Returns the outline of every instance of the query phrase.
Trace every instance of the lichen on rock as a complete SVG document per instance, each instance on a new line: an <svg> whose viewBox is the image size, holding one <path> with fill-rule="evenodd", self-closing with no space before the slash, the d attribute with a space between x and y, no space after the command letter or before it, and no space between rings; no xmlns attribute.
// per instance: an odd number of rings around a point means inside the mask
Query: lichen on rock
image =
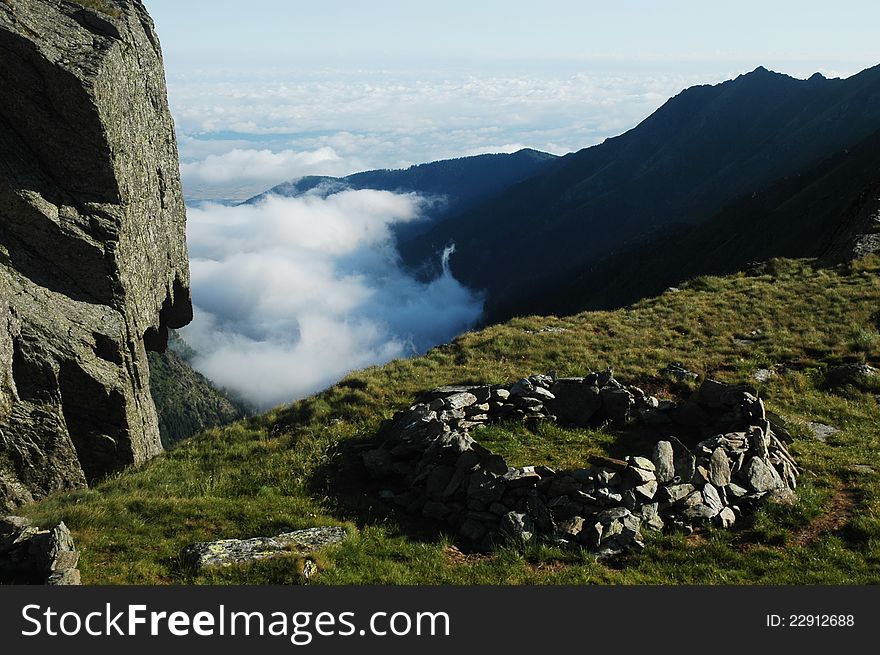
<svg viewBox="0 0 880 655"><path fill-rule="evenodd" d="M107 0L111 13L56 0L18 0L0 4L0 227L0 509L10 509L56 491L80 487L122 467L143 462L161 451L156 411L150 396L147 350L164 350L168 329L185 325L192 317L185 235L185 216L173 122L167 104L162 56L152 22L141 1Z"/></svg>

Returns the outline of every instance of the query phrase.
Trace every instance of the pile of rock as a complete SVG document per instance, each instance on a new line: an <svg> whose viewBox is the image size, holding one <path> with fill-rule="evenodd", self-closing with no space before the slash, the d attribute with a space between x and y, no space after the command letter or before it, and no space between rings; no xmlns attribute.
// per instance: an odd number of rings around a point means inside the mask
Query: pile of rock
<svg viewBox="0 0 880 655"><path fill-rule="evenodd" d="M473 547L485 549L503 539L523 543L539 538L556 543L575 544L605 556L643 547L642 530L670 527L689 531L704 523L728 527L771 493L791 496L799 472L784 443L788 433L775 429L754 389L708 380L685 402L661 401L636 387L619 384L610 370L580 378L558 378L537 374L508 386L447 387L434 390L421 402L398 414L382 430L382 445L363 454L363 463L373 476L396 482L397 491L387 490L381 495L406 511L443 522ZM470 431L488 423L511 419L525 420L544 419L570 426L585 426L608 421L621 425L632 423L659 435L652 451L619 459L594 456L584 468L557 471L545 466L513 467L472 439ZM692 448L669 433L674 430L698 443Z"/></svg>
<svg viewBox="0 0 880 655"><path fill-rule="evenodd" d="M80 573L77 568L79 553L75 550L71 534L63 522L48 530L42 530L33 526L28 519L14 516L0 518L0 583L25 584L80 585Z"/></svg>

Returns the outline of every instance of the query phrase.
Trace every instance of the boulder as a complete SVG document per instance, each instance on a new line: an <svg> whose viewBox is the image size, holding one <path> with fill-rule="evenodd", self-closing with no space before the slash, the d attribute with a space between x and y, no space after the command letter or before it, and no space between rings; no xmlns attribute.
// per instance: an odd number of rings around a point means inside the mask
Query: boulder
<svg viewBox="0 0 880 655"><path fill-rule="evenodd" d="M824 381L825 386L829 388L837 388L847 386L853 386L857 388L867 388L869 381L877 379L880 374L880 370L867 364L861 363L852 363L832 368L827 371Z"/></svg>
<svg viewBox="0 0 880 655"><path fill-rule="evenodd" d="M710 458L709 481L714 485L718 487L726 487L730 482L731 476L730 461L724 449L720 446L713 451Z"/></svg>
<svg viewBox="0 0 880 655"><path fill-rule="evenodd" d="M671 441L659 441L654 447L652 454L652 461L655 466L656 475L658 480L663 483L670 482L675 476L675 467L673 447Z"/></svg>
<svg viewBox="0 0 880 655"><path fill-rule="evenodd" d="M839 432L839 429L829 425L818 422L808 422L808 428L813 439L822 443L826 443L828 438Z"/></svg>
<svg viewBox="0 0 880 655"><path fill-rule="evenodd" d="M501 519L499 529L502 535L514 543L522 545L531 541L534 535L535 529L534 525L527 514L519 512L511 511L504 515Z"/></svg>
<svg viewBox="0 0 880 655"><path fill-rule="evenodd" d="M598 387L588 385L582 380L559 380L551 386L550 390L554 398L546 403L547 408L555 415L560 424L581 427L587 426L602 406L602 402Z"/></svg>
<svg viewBox="0 0 880 655"><path fill-rule="evenodd" d="M226 567L265 559L292 555L307 556L329 546L341 543L348 538L348 531L342 527L316 527L282 533L273 537L258 537L247 539L229 539L192 544L182 551L182 560L197 573L212 567Z"/></svg>
<svg viewBox="0 0 880 655"><path fill-rule="evenodd" d="M762 493L784 488L785 484L775 468L770 463L759 457L752 457L747 466L745 472L745 478L750 488L756 492Z"/></svg>
<svg viewBox="0 0 880 655"><path fill-rule="evenodd" d="M635 403L634 397L628 390L610 387L604 387L600 393L603 414L611 421L618 423L626 422L630 416L630 412Z"/></svg>
<svg viewBox="0 0 880 655"><path fill-rule="evenodd" d="M30 521L21 517L10 516L0 519L0 584L19 583L61 585L80 585L80 574L78 568L79 554L75 549L72 536L66 525L62 521L49 530L42 530L31 525Z"/></svg>

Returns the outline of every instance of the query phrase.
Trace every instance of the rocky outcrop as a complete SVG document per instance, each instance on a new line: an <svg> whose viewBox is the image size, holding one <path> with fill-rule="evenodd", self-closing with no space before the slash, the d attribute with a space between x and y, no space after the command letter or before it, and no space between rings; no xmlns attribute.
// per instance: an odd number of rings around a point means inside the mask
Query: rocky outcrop
<svg viewBox="0 0 880 655"><path fill-rule="evenodd" d="M643 529L660 530L670 528L688 531L708 523L727 529L769 496L791 501L800 471L784 444L788 432L777 426L752 388L706 380L692 398L681 402L661 401L638 388L621 384L608 371L581 378L556 379L546 375L534 375L508 386L440 387L386 425L380 446L363 454L363 463L373 476L395 486L381 494L399 507L451 527L462 541L482 550L502 540L521 544L537 539L585 548L601 555L612 555L643 548ZM559 471L546 466L509 467L505 459L481 446L470 434L475 428L501 420L549 420L576 427L608 422L638 430L642 442L653 434L653 447L621 458L593 457L581 468Z"/></svg>
<svg viewBox="0 0 880 655"><path fill-rule="evenodd" d="M79 554L76 550L69 530L63 522L59 523L51 529L43 530L36 527L26 518L14 516L0 518L0 584L46 584L56 586L71 586L81 584L80 573L78 568Z"/></svg>
<svg viewBox="0 0 880 655"><path fill-rule="evenodd" d="M839 220L839 228L819 261L826 264L832 264L861 259L874 254L880 254L880 184L876 184L864 192L852 205L845 210Z"/></svg>
<svg viewBox="0 0 880 655"><path fill-rule="evenodd" d="M173 122L167 106L162 57L152 23L142 3L136 0L104 0L105 12L62 0L0 0L0 201L0 508L10 508L60 490L80 487L126 465L141 463L161 451L156 411L150 395L147 350L163 350L169 328L182 326L191 319L184 211Z"/></svg>

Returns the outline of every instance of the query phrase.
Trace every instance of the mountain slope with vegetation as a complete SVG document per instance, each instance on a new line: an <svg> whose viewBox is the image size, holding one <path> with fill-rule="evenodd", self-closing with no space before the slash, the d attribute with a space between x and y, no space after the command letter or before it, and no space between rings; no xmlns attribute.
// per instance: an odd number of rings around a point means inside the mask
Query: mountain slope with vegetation
<svg viewBox="0 0 880 655"><path fill-rule="evenodd" d="M151 394L156 406L162 443L166 448L181 440L210 428L228 424L256 413L249 404L229 393L218 389L204 376L193 369L178 344L178 348L169 348L165 353L149 353L150 379ZM182 345L178 336L174 338Z"/></svg>
<svg viewBox="0 0 880 655"><path fill-rule="evenodd" d="M419 193L433 201L425 207L425 220L395 226L399 240L409 239L422 232L433 223L470 208L504 191L512 185L537 175L558 158L554 155L531 149L522 149L514 153L488 154L437 161L395 170L387 169L366 171L340 178L321 176L309 176L281 184L249 200L244 204L255 204L270 194L286 197L297 197L310 193L316 193L324 196L346 190L371 189L402 193Z"/></svg>
<svg viewBox="0 0 880 655"><path fill-rule="evenodd" d="M530 284L524 283L517 297L497 309L502 315L524 313L573 313L587 309L607 309L625 305L699 275L725 275L747 268L750 264L776 257L814 257L839 262L851 257L852 241L859 236L880 231L876 217L880 208L880 131L855 146L833 156L814 168L784 179L766 188L735 201L709 220L694 225L680 224L645 235L601 260L558 279L537 278Z"/></svg>
<svg viewBox="0 0 880 655"><path fill-rule="evenodd" d="M527 317L465 335L422 356L360 371L326 391L257 418L209 431L174 447L156 461L121 473L91 489L56 496L23 509L26 515L41 525L64 519L82 552L81 569L87 583L286 583L300 581L298 558L293 556L193 577L180 559L181 548L193 542L232 537L244 538L317 525L347 525L356 531L350 540L321 554L314 582L328 584L369 583L655 583L664 584L801 583L880 583L880 384L874 378L859 386L829 387L825 380L828 369L844 362L880 363L880 257L873 257L827 269L805 260L773 260L747 273L694 279L680 288L615 311L588 312L565 318ZM704 377L756 384L769 409L785 418L796 439L790 448L804 470L795 506L767 505L750 524L699 533L652 535L643 553L612 562L598 563L588 555L544 545L523 550L504 546L484 555L460 553L450 536L384 506L357 456L394 411L408 407L420 393L440 385L481 382L500 383L554 368L561 377L613 366L617 378L666 397L686 396L695 385L660 373L673 360ZM509 424L473 434L514 460L562 466L583 462L588 455L611 452L624 435L607 426L581 430ZM820 422L839 429L823 442L814 438L809 422ZM775 371L756 383L752 376L761 368Z"/></svg>
<svg viewBox="0 0 880 655"><path fill-rule="evenodd" d="M646 235L659 234L675 226L701 224L722 212L733 202L817 168L824 160L855 146L880 129L880 66L845 79L824 79L820 74L802 81L761 68L719 85L694 87L681 92L630 132L553 161L543 172L472 209L450 217L400 244L401 253L408 265L417 268L450 242L457 246L450 265L456 278L471 288L488 290L487 308L489 321L536 311L520 299L524 292L539 296L560 282L594 267L605 258L644 241ZM541 309L561 313L561 307L549 306Z"/></svg>

